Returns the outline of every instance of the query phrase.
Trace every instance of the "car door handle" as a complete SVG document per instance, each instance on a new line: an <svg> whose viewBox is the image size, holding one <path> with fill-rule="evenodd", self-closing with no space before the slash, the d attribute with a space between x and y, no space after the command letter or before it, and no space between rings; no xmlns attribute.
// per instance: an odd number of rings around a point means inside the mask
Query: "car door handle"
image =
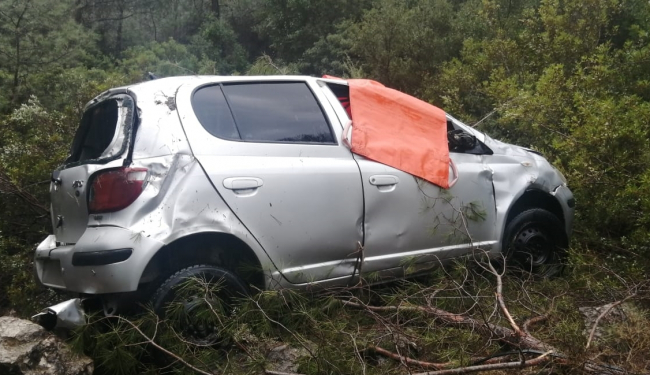
<svg viewBox="0 0 650 375"><path fill-rule="evenodd" d="M223 186L228 189L233 190L245 190L256 189L262 186L263 182L261 179L253 177L238 177L234 178L227 178L223 180Z"/></svg>
<svg viewBox="0 0 650 375"><path fill-rule="evenodd" d="M390 186L395 185L399 183L399 180L397 176L389 175L374 175L370 177L370 184L376 186L380 187L385 186Z"/></svg>

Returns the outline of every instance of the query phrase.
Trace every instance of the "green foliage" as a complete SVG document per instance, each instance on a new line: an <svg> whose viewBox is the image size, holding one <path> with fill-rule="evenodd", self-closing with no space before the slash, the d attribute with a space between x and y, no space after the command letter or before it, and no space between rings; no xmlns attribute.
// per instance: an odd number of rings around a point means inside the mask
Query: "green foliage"
<svg viewBox="0 0 650 375"><path fill-rule="evenodd" d="M31 308L39 302L35 300L41 294L32 277L32 258L34 246L50 232L47 202L47 176L56 165L56 161L62 159L66 154L73 127L66 126L64 117L61 113L48 111L33 97L0 122L0 126L3 130L0 135L0 190L2 201L0 209L0 286L0 308L10 305L19 310Z"/></svg>
<svg viewBox="0 0 650 375"><path fill-rule="evenodd" d="M352 41L352 51L359 59L365 72L388 86L415 94L419 93L419 85L423 79L435 74L441 63L454 56L460 47L462 40L460 35L452 35L452 26L456 17L451 4L448 0L428 0L414 1L380 0L376 6L364 13L361 21L350 25L348 32Z"/></svg>
<svg viewBox="0 0 650 375"><path fill-rule="evenodd" d="M372 78L435 104L498 138L539 150L566 175L577 200L574 241L570 256L571 272L562 279L521 286L524 282L506 282L508 299L525 302L512 307L516 317L546 310L551 297L557 297L547 325L536 329L535 334L569 350L585 346L578 306L621 298L631 285L645 279L650 266L650 145L650 70L650 2L638 0L590 0L579 2L552 0L332 0L163 0L159 1L95 0L0 0L0 311L12 308L25 316L59 297L37 286L32 276L33 248L52 231L48 209L48 185L51 171L64 160L85 103L107 88L140 82L149 71L161 76L205 74L330 74L345 77ZM203 317L219 325L227 337L222 348L190 348L177 337L173 324L159 323L152 314L142 316L136 323L146 333L198 366L208 364L215 372L252 373L268 365L267 352L282 343L315 351L299 359L301 373L364 373L360 355L370 363L366 373L396 373L402 370L389 361L380 361L361 349L371 344L393 349L397 343L392 336L378 333L393 316L378 321L371 315L346 308L330 294L302 295L284 291L263 293L239 306L236 313L204 311ZM449 271L438 270L426 281L406 282L373 292L356 290L354 296L373 304L428 304L433 300L423 292L433 285L445 287L435 300L436 306L456 311L472 310L477 317L493 307L487 299L473 298L456 287L461 281L472 296L493 295L492 280L466 264ZM99 319L76 338L106 373L155 373L160 354L141 344L143 337L126 322ZM403 334L416 337L424 360L468 363L470 354L496 352L495 344L485 345L476 334L444 327L413 312L403 313ZM649 346L633 331L647 329L647 314L638 311L631 323L607 334L617 356L625 351L637 365ZM482 220L486 209L469 203L461 211L472 220ZM184 367L172 363L173 372L188 373ZM404 262L407 269L414 267L415 259ZM412 357L419 354L403 347Z"/></svg>
<svg viewBox="0 0 650 375"><path fill-rule="evenodd" d="M135 82L143 80L147 72L153 72L161 77L170 76L197 75L201 64L198 57L192 54L186 46L171 39L165 42L152 42L145 46L138 46L127 49L122 54L123 58L119 65L121 69L127 76L131 82Z"/></svg>
<svg viewBox="0 0 650 375"><path fill-rule="evenodd" d="M33 78L41 76L51 77L63 69L71 68L92 60L94 36L73 21L69 14L73 1L28 0L30 1L2 0L0 4L0 71L0 89L3 93L0 103L0 113L7 111L7 102L16 105L28 99L31 91L36 86Z"/></svg>
<svg viewBox="0 0 650 375"><path fill-rule="evenodd" d="M238 43L236 34L227 22L216 19L210 19L203 24L201 31L192 38L191 49L194 55L199 56L212 63L211 67L206 66L204 61L202 69L199 69L200 73L218 75L226 75L244 71L248 65L248 61L247 54L243 47Z"/></svg>
<svg viewBox="0 0 650 375"><path fill-rule="evenodd" d="M510 29L495 28L495 37L481 40L469 39L465 41L461 57L444 64L441 74L436 79L439 86L428 89L426 93L462 117L475 120L495 110L494 114L482 125L488 132L517 144L541 150L567 177L578 202L591 202L577 209L577 231L591 244L602 243L602 238L623 238L639 252L647 254L647 233L650 228L645 217L648 165L650 154L646 140L650 130L647 82L648 77L638 71L639 58L648 58L647 36L632 38L620 49L614 49L610 39L618 35L619 29L612 21L626 4L619 1L598 0L580 4L568 2L544 1L538 7L522 8L519 22ZM498 17L486 11L487 23L498 24Z"/></svg>
<svg viewBox="0 0 650 375"><path fill-rule="evenodd" d="M336 31L336 25L347 19L355 19L371 2L367 0L332 0L327 2L316 0L269 0L264 2L259 14L257 29L261 35L270 41L270 46L280 59L302 64L304 73L312 73L321 74L322 72L313 71L310 66L311 61L305 61L303 55L318 42Z"/></svg>

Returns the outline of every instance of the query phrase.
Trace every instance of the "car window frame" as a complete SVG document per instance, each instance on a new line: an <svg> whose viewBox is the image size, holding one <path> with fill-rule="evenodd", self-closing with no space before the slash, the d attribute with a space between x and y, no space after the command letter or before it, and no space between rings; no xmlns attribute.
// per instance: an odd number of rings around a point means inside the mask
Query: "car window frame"
<svg viewBox="0 0 650 375"><path fill-rule="evenodd" d="M81 120L71 144L69 154L65 161L59 168L64 169L89 164L106 164L122 158L127 153L127 160L132 148L135 134L137 130L138 119L136 109L136 101L131 95L119 93L108 96L86 107L83 112ZM90 159L70 161L81 152L80 148L88 134L88 129L84 129L84 134L81 139L77 139L77 132L79 132L84 124L86 113L101 105L111 100L118 101L118 121L114 135L116 137L118 131L122 131L122 136L123 140L120 149L114 154L110 156ZM120 116L119 111L122 107L125 112L123 116Z"/></svg>
<svg viewBox="0 0 650 375"><path fill-rule="evenodd" d="M479 135L483 134L476 131L470 127L456 119L447 113L446 116L447 120L451 122L455 130L460 130L467 134L472 135L482 148L482 152L465 152L469 150L466 150L461 152L449 150L450 153L456 154L479 155L493 155L494 153L490 147L485 144L484 140Z"/></svg>
<svg viewBox="0 0 650 375"><path fill-rule="evenodd" d="M340 146L337 134L334 130L331 120L327 114L324 107L311 86L306 80L269 80L251 81L247 80L237 81L229 81L223 82L214 82L198 86L192 92L190 98L190 104L193 112L202 128L210 135L223 141L244 143L263 144L296 145L331 146ZM222 92L234 122L237 130L241 138L241 132L237 123L237 118L232 109L228 96L223 88L224 86L241 85L270 84L274 83L300 83L305 85L311 94L319 109L328 127L332 138L332 142L325 143L321 142L301 142L281 141L259 140L251 140L226 138L215 135L208 131L196 114L193 104L194 95L201 89L212 86L220 86Z"/></svg>

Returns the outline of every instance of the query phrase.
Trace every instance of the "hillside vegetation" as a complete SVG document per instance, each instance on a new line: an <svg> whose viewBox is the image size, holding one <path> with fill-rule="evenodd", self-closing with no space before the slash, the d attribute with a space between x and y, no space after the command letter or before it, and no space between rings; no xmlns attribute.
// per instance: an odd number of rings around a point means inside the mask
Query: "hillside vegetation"
<svg viewBox="0 0 650 375"><path fill-rule="evenodd" d="M650 264L650 2L641 0L177 0L0 0L0 312L12 309L25 316L59 297L34 283L31 259L34 247L51 231L48 194L51 171L65 159L84 105L97 94L111 87L147 80L149 71L159 76L187 75L302 74L369 78L432 103L491 136L540 151L566 176L578 202L568 269L561 279L533 283L509 273L504 288L520 318L546 314L549 322L534 334L578 360L599 358L635 371L650 371L648 338L637 333L650 330L646 283ZM409 337L418 350L402 346L406 353L431 361L469 364L472 356L485 356L499 349L495 340L483 341L478 333L430 325L426 318L407 325L420 314L386 315L367 309L351 309L343 301L385 305L424 305L441 300L439 307L485 319L495 301L477 298L484 293L494 295L494 275L467 263L447 272L438 271L425 280L370 291L364 287L328 295L284 297L282 304L266 293L242 306L244 313L226 327L233 337L219 356L186 346L173 348L178 355L196 354L192 362L203 369L255 373L263 369L268 342L287 342L309 351L299 370L308 373L405 373L408 362L365 360L370 345L396 350L396 337ZM109 336L103 334L77 337L106 366L117 358L122 368L105 367L105 373L159 371L141 361L150 356L147 345L126 345L130 341ZM635 303L627 321L604 336L599 346L587 348L578 306L599 305L624 300ZM129 332L131 342L141 343L143 338L126 323L121 322L115 332ZM423 291L433 285L441 289L429 299ZM234 367L223 369L231 355L240 359ZM191 371L176 362L168 371ZM140 322L151 329L151 316Z"/></svg>

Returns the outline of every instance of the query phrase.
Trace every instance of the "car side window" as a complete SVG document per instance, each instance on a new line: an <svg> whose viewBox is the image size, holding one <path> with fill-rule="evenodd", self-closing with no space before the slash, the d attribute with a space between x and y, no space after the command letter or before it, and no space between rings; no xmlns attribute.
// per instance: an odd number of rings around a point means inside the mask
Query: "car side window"
<svg viewBox="0 0 650 375"><path fill-rule="evenodd" d="M226 101L221 87L217 85L204 87L196 91L192 98L192 105L195 113L199 121L206 130L211 134L217 137L227 139L240 139L233 117Z"/></svg>
<svg viewBox="0 0 650 375"><path fill-rule="evenodd" d="M454 124L452 120L447 119L447 130L449 151L453 153L460 153L480 155L489 155L493 154L492 150L484 144L473 135L467 132Z"/></svg>
<svg viewBox="0 0 650 375"><path fill-rule="evenodd" d="M219 138L256 142L308 143L336 144L331 128L318 102L305 82L257 82L255 83L243 83L227 84L203 87L195 92L192 99L192 104L198 119L207 131Z"/></svg>

